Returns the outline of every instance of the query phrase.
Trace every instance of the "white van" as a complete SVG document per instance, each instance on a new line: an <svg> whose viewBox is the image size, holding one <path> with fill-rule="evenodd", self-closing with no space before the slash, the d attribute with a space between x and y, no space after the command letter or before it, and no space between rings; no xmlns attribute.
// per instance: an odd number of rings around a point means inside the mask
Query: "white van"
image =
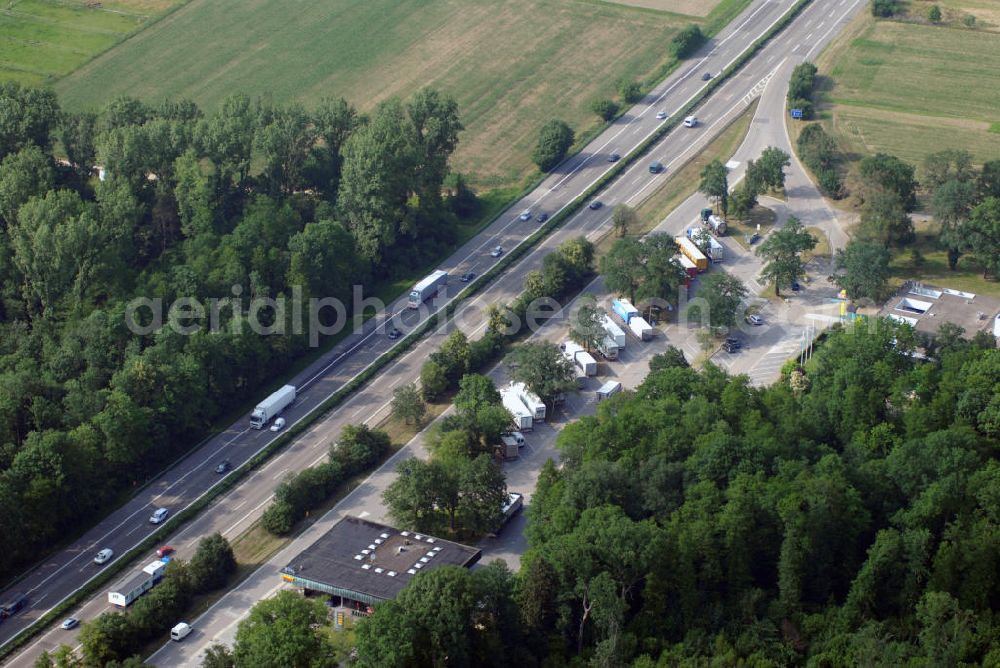
<svg viewBox="0 0 1000 668"><path fill-rule="evenodd" d="M600 401L607 399L621 391L622 387L620 382L616 381L608 381L596 391L597 400Z"/></svg>
<svg viewBox="0 0 1000 668"><path fill-rule="evenodd" d="M698 120L696 116L689 116L684 119L683 124L686 127L694 127L698 124Z"/></svg>
<svg viewBox="0 0 1000 668"><path fill-rule="evenodd" d="M180 622L171 629L170 636L172 641L180 641L189 635L192 630L191 626L185 622Z"/></svg>

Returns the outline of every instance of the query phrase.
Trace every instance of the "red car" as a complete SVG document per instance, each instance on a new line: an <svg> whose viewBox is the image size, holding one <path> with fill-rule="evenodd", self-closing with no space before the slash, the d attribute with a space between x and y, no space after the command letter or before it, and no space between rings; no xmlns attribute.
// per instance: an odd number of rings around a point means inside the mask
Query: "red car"
<svg viewBox="0 0 1000 668"><path fill-rule="evenodd" d="M171 554L175 551L171 546L167 545L162 547L157 550L157 556L162 558Z"/></svg>

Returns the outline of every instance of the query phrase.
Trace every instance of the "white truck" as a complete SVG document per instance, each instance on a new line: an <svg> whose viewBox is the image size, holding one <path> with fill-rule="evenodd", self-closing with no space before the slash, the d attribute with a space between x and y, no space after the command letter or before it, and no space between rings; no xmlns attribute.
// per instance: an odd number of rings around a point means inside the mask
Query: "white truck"
<svg viewBox="0 0 1000 668"><path fill-rule="evenodd" d="M518 395L510 389L506 388L501 391L502 402L504 406L512 416L513 422L518 431L529 431L533 429L533 419L532 415L526 408Z"/></svg>
<svg viewBox="0 0 1000 668"><path fill-rule="evenodd" d="M512 383L511 388L521 400L532 416L533 420L544 422L546 418L546 407L539 397L533 393L522 383Z"/></svg>
<svg viewBox="0 0 1000 668"><path fill-rule="evenodd" d="M629 319L628 325L630 329L640 340L645 341L651 340L654 336L654 332L653 328L645 319L640 316L634 316Z"/></svg>
<svg viewBox="0 0 1000 668"><path fill-rule="evenodd" d="M564 356L570 361L587 377L597 375L597 363L595 359L579 345L571 341L566 341L561 346Z"/></svg>
<svg viewBox="0 0 1000 668"><path fill-rule="evenodd" d="M626 342L626 333L605 313L603 316L603 326L609 337L612 339L619 349L625 348Z"/></svg>
<svg viewBox="0 0 1000 668"><path fill-rule="evenodd" d="M448 278L448 272L441 270L437 270L423 279L414 286L409 295L408 302L409 309L416 309L420 307L423 302L437 294L441 287L447 284Z"/></svg>
<svg viewBox="0 0 1000 668"><path fill-rule="evenodd" d="M608 360L613 361L618 359L619 353L619 347L614 339L610 336L606 336L603 341L599 345L599 349L602 355Z"/></svg>
<svg viewBox="0 0 1000 668"><path fill-rule="evenodd" d="M296 397L296 388L290 385L286 385L281 388L269 396L255 407L251 415L250 424L253 429L262 429L266 423L278 415L286 408L293 403Z"/></svg>
<svg viewBox="0 0 1000 668"><path fill-rule="evenodd" d="M718 241L715 238L709 237L708 241L707 254L713 263L722 262L724 257L724 246Z"/></svg>
<svg viewBox="0 0 1000 668"><path fill-rule="evenodd" d="M616 381L607 381L604 385L596 391L597 400L600 401L607 399L621 391L622 387L620 382Z"/></svg>

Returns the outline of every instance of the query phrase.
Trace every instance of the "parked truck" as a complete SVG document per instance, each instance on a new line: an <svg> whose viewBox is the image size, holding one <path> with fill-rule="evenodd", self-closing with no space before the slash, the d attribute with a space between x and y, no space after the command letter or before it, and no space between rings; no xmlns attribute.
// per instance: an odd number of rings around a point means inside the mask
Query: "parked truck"
<svg viewBox="0 0 1000 668"><path fill-rule="evenodd" d="M708 259L706 255L702 253L695 243L691 239L686 236L679 236L674 239L682 254L688 258L697 268L698 272L704 272L708 267Z"/></svg>
<svg viewBox="0 0 1000 668"><path fill-rule="evenodd" d="M519 443L512 435L501 435L501 441L503 445L503 458L508 460L517 458L519 455Z"/></svg>
<svg viewBox="0 0 1000 668"><path fill-rule="evenodd" d="M607 399L621 391L622 387L620 382L616 381L607 381L604 385L596 391L597 400L600 401Z"/></svg>
<svg viewBox="0 0 1000 668"><path fill-rule="evenodd" d="M605 312L602 324L609 337L612 339L619 349L625 348L626 342L626 334Z"/></svg>
<svg viewBox="0 0 1000 668"><path fill-rule="evenodd" d="M286 408L293 403L296 397L296 388L290 385L286 385L270 395L255 407L251 415L251 427L255 429L262 429L270 420L278 415Z"/></svg>
<svg viewBox="0 0 1000 668"><path fill-rule="evenodd" d="M696 278L698 271L697 265L693 262L685 255L682 254L675 257L687 274L689 279Z"/></svg>
<svg viewBox="0 0 1000 668"><path fill-rule="evenodd" d="M727 228L727 223L720 217L711 214L706 222L706 224L713 234L720 236L725 235Z"/></svg>
<svg viewBox="0 0 1000 668"><path fill-rule="evenodd" d="M517 395L531 414L534 421L539 421L544 422L546 418L546 407L539 397L533 393L522 383L512 383L511 388Z"/></svg>
<svg viewBox="0 0 1000 668"><path fill-rule="evenodd" d="M504 388L501 392L502 402L504 406L512 416L513 422L518 431L530 431L533 427L533 420L532 415L524 405L519 396L508 388Z"/></svg>
<svg viewBox="0 0 1000 668"><path fill-rule="evenodd" d="M707 254L712 262L722 262L724 258L724 246L714 238L710 237L708 240Z"/></svg>
<svg viewBox="0 0 1000 668"><path fill-rule="evenodd" d="M577 367L583 375L589 377L597 374L597 362L584 348L573 342L567 341L562 344L561 348L565 357Z"/></svg>
<svg viewBox="0 0 1000 668"><path fill-rule="evenodd" d="M448 272L441 270L437 270L417 283L410 292L408 302L408 307L412 309L417 309L427 300L436 295L442 286L446 285L448 280Z"/></svg>
<svg viewBox="0 0 1000 668"><path fill-rule="evenodd" d="M610 361L617 360L619 355L619 347L614 338L608 335L599 344L599 350L604 358Z"/></svg>
<svg viewBox="0 0 1000 668"><path fill-rule="evenodd" d="M641 340L646 341L653 339L653 327L643 318L642 318L638 309L627 300L623 299L614 299L612 302L612 309L623 321L636 336Z"/></svg>

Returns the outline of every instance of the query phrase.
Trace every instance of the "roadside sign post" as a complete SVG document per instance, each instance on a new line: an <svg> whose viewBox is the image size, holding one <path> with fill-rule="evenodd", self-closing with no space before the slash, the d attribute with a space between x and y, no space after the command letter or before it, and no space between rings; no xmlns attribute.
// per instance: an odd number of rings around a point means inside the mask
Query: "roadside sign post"
<svg viewBox="0 0 1000 668"><path fill-rule="evenodd" d="M793 119L803 119L803 113L802 109L794 108L790 110L790 114Z"/></svg>

